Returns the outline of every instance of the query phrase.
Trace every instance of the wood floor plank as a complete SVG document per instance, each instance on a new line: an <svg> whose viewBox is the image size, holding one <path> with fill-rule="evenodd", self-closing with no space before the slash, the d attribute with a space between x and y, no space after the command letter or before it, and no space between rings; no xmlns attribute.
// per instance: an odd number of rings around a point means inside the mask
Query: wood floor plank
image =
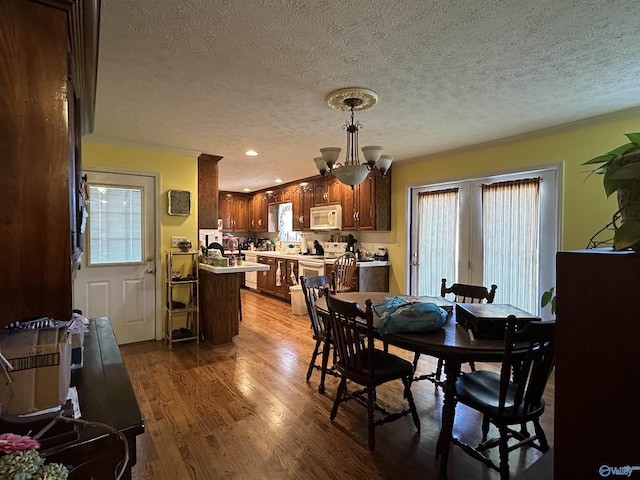
<svg viewBox="0 0 640 480"><path fill-rule="evenodd" d="M342 403L334 423L328 419L339 380L328 375L325 394L318 393L319 371L314 371L309 383L305 382L306 370L314 344L308 318L292 315L290 306L280 300L242 291L243 322L232 344L214 347L201 343L177 343L169 350L163 341L121 346L121 351L145 419L146 432L138 438L138 460L132 476L137 480L227 479L231 480L278 479L436 479L438 467L435 446L440 426L443 393L427 381L413 383L412 390L421 421L421 433L417 432L409 416L376 429L376 452L372 454L367 447L366 409L353 402ZM450 456L449 478L495 480L500 476L454 448ZM472 443L480 439L480 419L476 412L458 404L454 434ZM392 382L379 388L378 399L392 408L405 408L401 382ZM512 451L510 462L512 476L520 473L542 455L537 450ZM553 375L544 397L548 406L541 422L552 446L553 442ZM435 370L436 360L423 354L419 366L420 371L429 372ZM390 347L391 352L409 360L413 360L413 353ZM497 368L493 365L479 364L477 368Z"/></svg>

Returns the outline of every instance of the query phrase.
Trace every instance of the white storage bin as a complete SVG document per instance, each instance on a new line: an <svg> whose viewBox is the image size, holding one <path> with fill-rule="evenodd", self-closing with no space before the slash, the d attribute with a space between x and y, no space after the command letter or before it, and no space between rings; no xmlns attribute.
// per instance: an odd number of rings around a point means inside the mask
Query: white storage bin
<svg viewBox="0 0 640 480"><path fill-rule="evenodd" d="M307 309L301 285L294 285L290 287L292 315L307 315Z"/></svg>

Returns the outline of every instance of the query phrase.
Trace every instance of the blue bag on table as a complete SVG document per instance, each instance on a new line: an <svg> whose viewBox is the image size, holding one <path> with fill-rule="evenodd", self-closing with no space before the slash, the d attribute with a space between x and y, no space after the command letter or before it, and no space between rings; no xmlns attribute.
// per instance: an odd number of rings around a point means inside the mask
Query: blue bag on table
<svg viewBox="0 0 640 480"><path fill-rule="evenodd" d="M374 311L380 318L376 328L381 335L396 333L426 333L440 329L446 323L447 317L447 312L435 304L430 302L424 302L412 300L405 298L394 296L387 299L383 302L372 307Z"/></svg>

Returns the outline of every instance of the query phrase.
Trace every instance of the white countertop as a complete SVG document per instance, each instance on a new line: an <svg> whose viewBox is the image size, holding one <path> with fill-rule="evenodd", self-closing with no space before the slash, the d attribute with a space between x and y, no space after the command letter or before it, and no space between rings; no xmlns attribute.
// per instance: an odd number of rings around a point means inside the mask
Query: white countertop
<svg viewBox="0 0 640 480"><path fill-rule="evenodd" d="M270 269L268 265L251 262L243 261L241 266L219 267L201 263L199 265L199 269L212 273L217 274L221 274L240 273L258 271L266 271Z"/></svg>
<svg viewBox="0 0 640 480"><path fill-rule="evenodd" d="M254 254L260 256L264 256L280 258L288 258L300 261L306 261L319 263L332 264L335 259L326 259L321 256L312 255L290 254L285 254L281 252L275 251L244 250L242 249L241 254ZM389 265L389 261L380 261L376 260L372 261L357 262L357 267L366 267L385 266Z"/></svg>

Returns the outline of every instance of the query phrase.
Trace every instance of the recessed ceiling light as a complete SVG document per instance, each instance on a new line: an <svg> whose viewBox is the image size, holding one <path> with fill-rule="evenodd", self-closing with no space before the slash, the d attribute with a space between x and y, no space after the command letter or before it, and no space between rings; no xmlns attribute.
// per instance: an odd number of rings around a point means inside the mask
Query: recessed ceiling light
<svg viewBox="0 0 640 480"><path fill-rule="evenodd" d="M245 155L250 156L258 156L258 152L257 152L254 150L249 150L245 152Z"/></svg>
<svg viewBox="0 0 640 480"><path fill-rule="evenodd" d="M244 188L243 191L245 192L249 192L252 190L249 188Z"/></svg>
<svg viewBox="0 0 640 480"><path fill-rule="evenodd" d="M283 180L279 178L278 178L274 180L276 184L277 183L283 183Z"/></svg>

